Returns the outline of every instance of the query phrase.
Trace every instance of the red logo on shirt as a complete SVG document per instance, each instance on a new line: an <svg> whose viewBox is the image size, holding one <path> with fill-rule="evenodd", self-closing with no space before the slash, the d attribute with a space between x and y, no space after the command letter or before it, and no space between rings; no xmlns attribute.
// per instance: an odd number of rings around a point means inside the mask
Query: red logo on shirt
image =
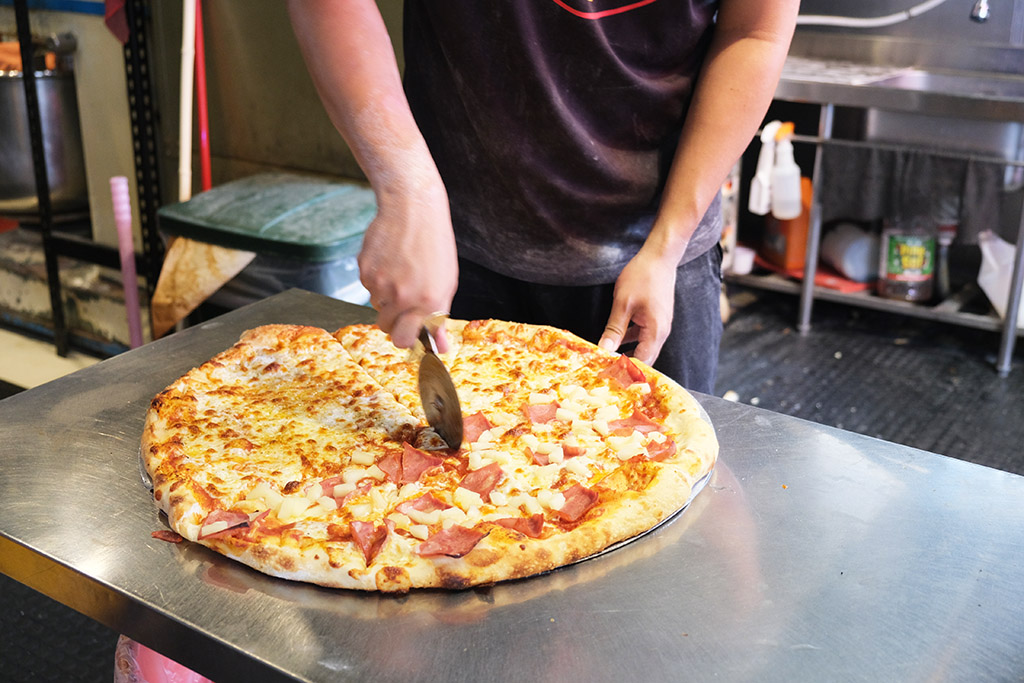
<svg viewBox="0 0 1024 683"><path fill-rule="evenodd" d="M567 11L579 17L587 19L597 19L630 11L653 3L658 0L552 0L558 5Z"/></svg>

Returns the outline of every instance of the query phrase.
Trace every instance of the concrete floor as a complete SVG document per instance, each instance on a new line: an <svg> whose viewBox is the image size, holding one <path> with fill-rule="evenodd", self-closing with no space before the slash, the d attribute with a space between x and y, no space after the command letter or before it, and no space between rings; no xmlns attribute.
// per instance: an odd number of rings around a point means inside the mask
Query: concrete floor
<svg viewBox="0 0 1024 683"><path fill-rule="evenodd" d="M1018 343L1012 371L1007 378L1000 378L994 368L999 334L816 301L810 334L796 333L797 299L792 296L732 287L730 299L735 309L723 339L717 395L733 390L740 401L793 416L1023 475L1024 469L1024 343Z"/></svg>

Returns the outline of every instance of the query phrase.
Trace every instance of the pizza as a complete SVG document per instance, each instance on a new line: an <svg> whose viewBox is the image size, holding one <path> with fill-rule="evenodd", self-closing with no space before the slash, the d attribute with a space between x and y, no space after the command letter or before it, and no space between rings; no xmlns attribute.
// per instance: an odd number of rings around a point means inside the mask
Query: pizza
<svg viewBox="0 0 1024 683"><path fill-rule="evenodd" d="M415 588L459 589L539 574L584 559L649 530L684 507L696 485L711 471L717 458L718 442L697 401L678 384L635 359L608 351L560 329L494 320L446 321L450 350L441 355L458 390L465 425L462 445L451 449L428 425L417 393L417 355L396 347L375 325L356 324L332 332L311 326L266 325L245 332L236 344L182 376L152 400L146 418L140 452L153 484L153 496L171 528L153 535L198 543L272 576L347 589L405 592Z"/></svg>

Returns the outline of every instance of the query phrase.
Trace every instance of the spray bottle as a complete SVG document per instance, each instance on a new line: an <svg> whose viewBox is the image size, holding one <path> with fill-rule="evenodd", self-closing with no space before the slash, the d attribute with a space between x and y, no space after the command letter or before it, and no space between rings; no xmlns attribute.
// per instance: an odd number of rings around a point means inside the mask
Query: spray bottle
<svg viewBox="0 0 1024 683"><path fill-rule="evenodd" d="M771 202L771 174L775 156L775 136L782 123L778 121L772 121L764 126L760 137L761 145L754 178L751 183L748 201L748 210L755 215L765 215L769 213Z"/></svg>
<svg viewBox="0 0 1024 683"><path fill-rule="evenodd" d="M794 123L788 122L781 125L775 133L775 163L771 171L771 210L774 217L780 220L793 219L799 217L802 211L801 190L801 174L799 166L795 163L791 138L794 130Z"/></svg>

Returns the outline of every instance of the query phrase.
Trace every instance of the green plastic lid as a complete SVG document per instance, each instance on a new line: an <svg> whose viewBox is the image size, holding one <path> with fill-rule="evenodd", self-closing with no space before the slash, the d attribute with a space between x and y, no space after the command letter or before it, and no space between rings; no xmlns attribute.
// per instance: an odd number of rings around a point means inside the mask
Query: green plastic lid
<svg viewBox="0 0 1024 683"><path fill-rule="evenodd" d="M376 214L376 201L371 189L353 182L325 180L321 178L281 173L267 173L236 180L199 194L187 201L161 207L158 211L160 229L170 234L224 247L316 262L331 261L358 253L365 230Z"/></svg>

